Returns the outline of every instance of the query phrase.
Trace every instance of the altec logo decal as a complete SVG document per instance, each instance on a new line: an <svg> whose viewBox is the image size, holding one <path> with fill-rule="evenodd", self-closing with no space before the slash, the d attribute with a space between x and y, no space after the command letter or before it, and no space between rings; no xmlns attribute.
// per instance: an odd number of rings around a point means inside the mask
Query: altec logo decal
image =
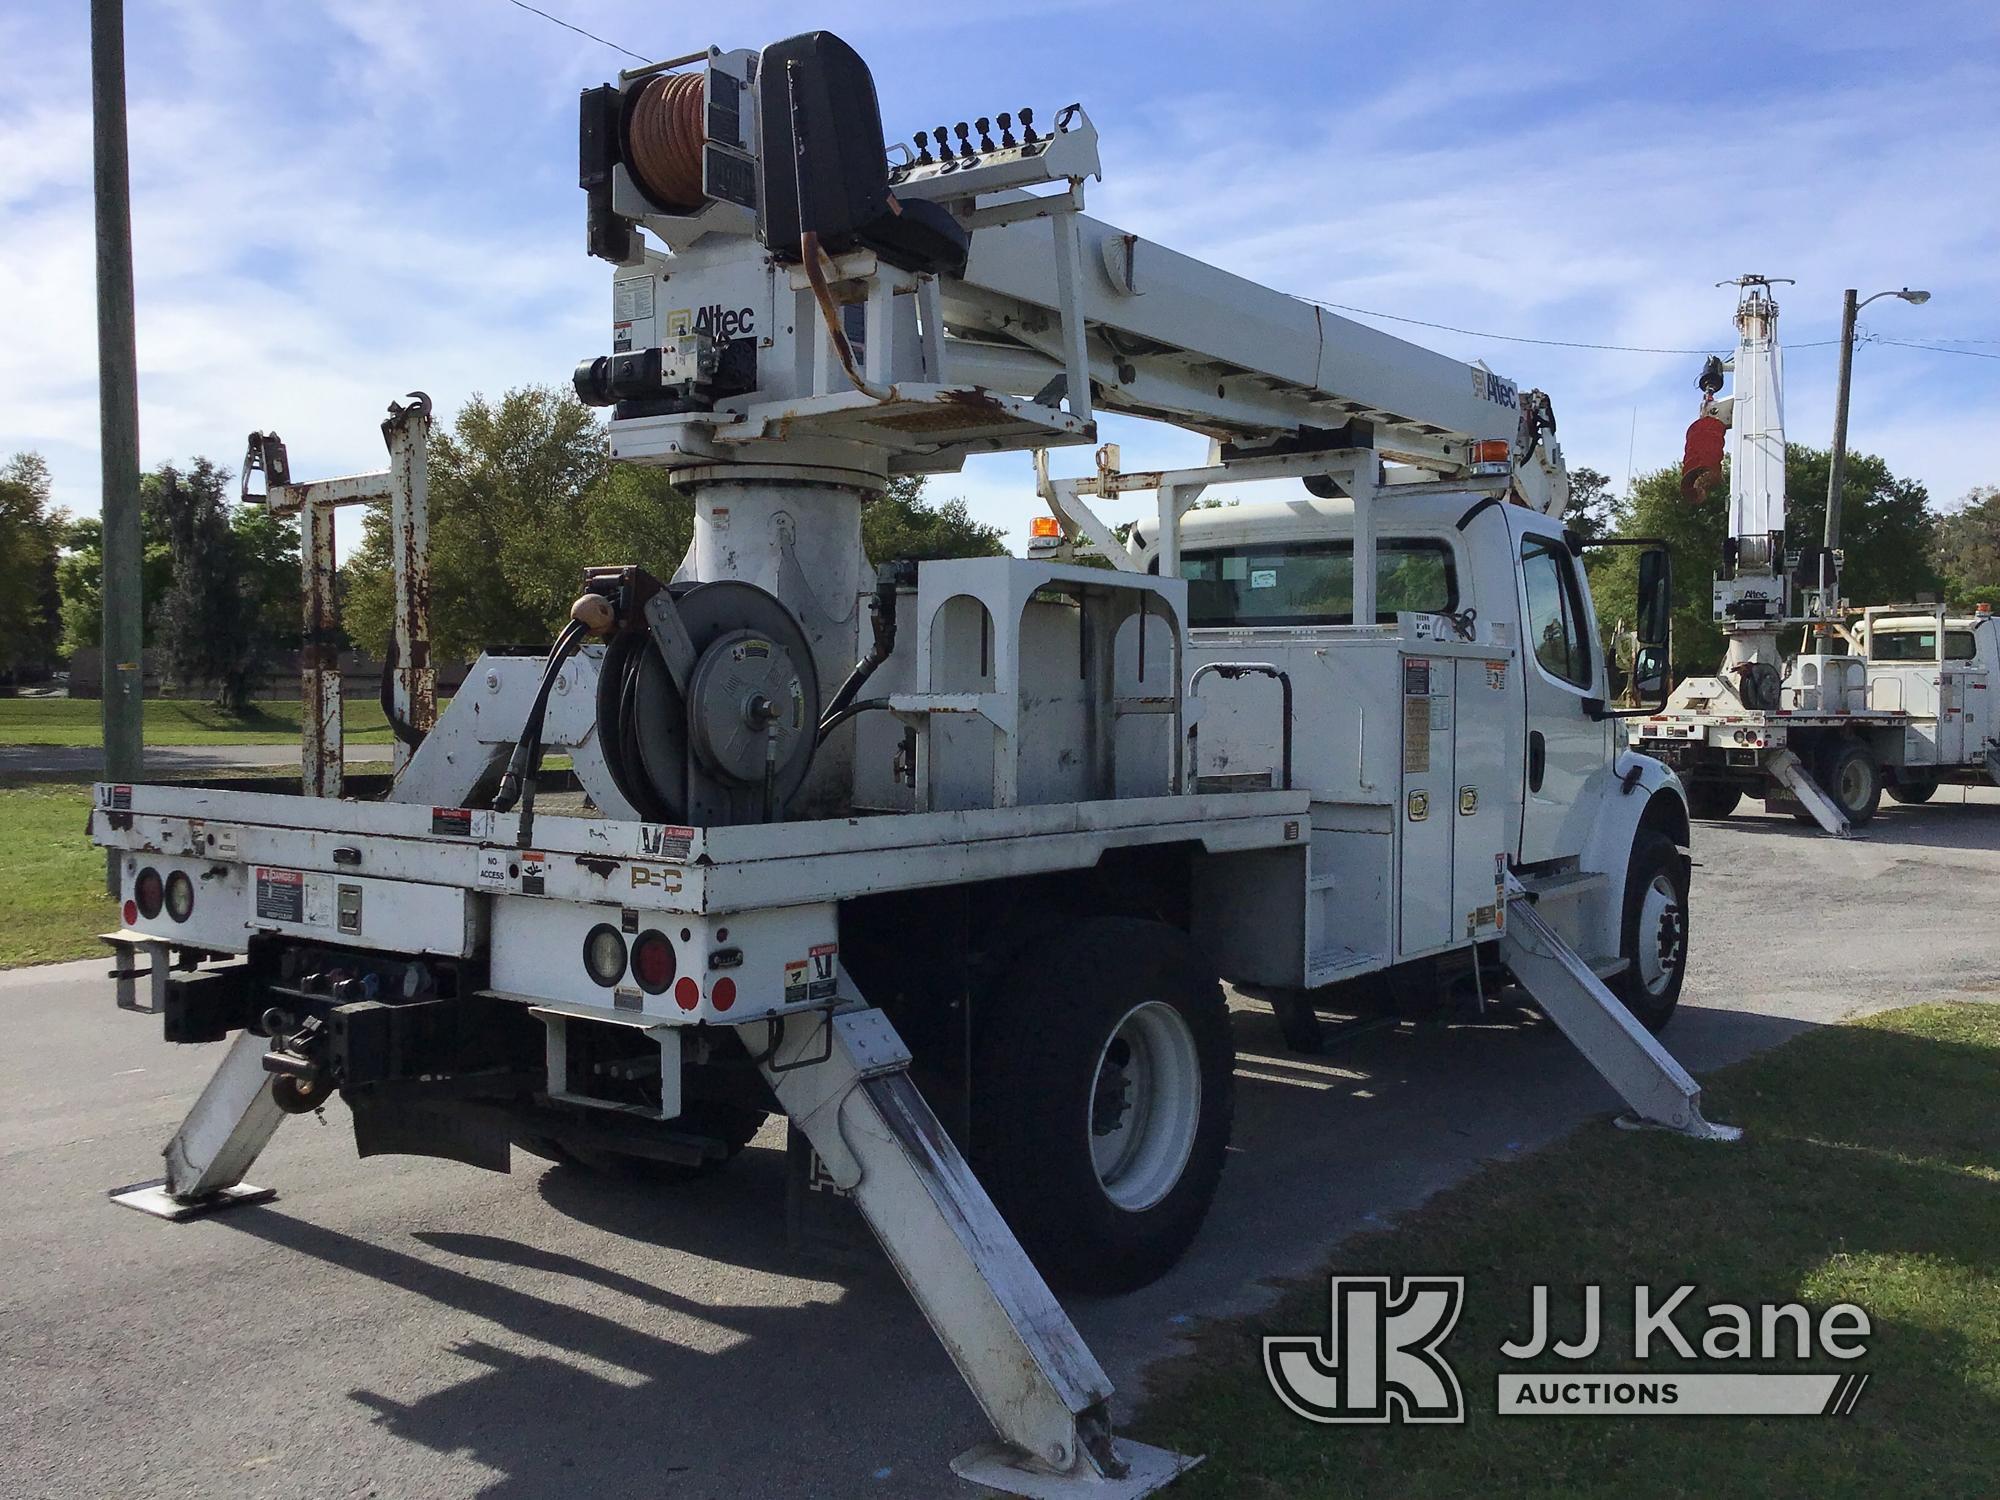
<svg viewBox="0 0 2000 1500"><path fill-rule="evenodd" d="M1574 1365L1603 1351L1602 1288L1581 1287L1581 1327L1575 1340L1553 1336L1547 1286L1533 1287L1528 1336L1501 1344L1505 1360L1571 1362L1497 1375L1496 1408L1500 1415L1699 1415L1766 1416L1845 1415L1853 1410L1869 1380L1866 1372L1830 1370L1747 1371L1729 1366L1753 1360L1766 1364L1861 1358L1871 1329L1867 1311L1845 1302L1816 1313L1797 1303L1691 1305L1694 1286L1682 1285L1663 1295L1644 1285L1634 1288L1628 1368L1584 1371ZM1459 1382L1440 1349L1458 1321L1464 1295L1463 1277L1333 1277L1329 1336L1273 1337L1264 1339L1264 1365L1273 1390L1288 1409L1315 1423L1463 1422L1466 1418ZM1647 1369L1645 1362L1664 1356L1677 1361L1672 1370Z"/></svg>
<svg viewBox="0 0 2000 1500"><path fill-rule="evenodd" d="M696 309L672 309L665 314L668 336L684 336L690 333L706 334L719 342L753 335L755 331L755 309L747 306L739 309L728 309L719 303Z"/></svg>

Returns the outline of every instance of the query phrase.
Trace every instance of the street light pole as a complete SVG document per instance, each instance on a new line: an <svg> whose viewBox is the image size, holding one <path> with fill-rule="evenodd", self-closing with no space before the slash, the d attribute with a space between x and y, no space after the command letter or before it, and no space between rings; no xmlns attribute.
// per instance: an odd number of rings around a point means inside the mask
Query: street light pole
<svg viewBox="0 0 2000 1500"><path fill-rule="evenodd" d="M1857 289L1848 289L1844 292L1839 374L1831 454L1823 545L1828 555L1821 561L1821 613L1829 613L1836 602L1825 597L1834 586L1832 553L1840 544L1841 499L1845 468L1853 354L1858 310L1881 297L1893 296L1917 306L1929 301L1930 292L1906 288L1879 292L1857 302Z"/></svg>

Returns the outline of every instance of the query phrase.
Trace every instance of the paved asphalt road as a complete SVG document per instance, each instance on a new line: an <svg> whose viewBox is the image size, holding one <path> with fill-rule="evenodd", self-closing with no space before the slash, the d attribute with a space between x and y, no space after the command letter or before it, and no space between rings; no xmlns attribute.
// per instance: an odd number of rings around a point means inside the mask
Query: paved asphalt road
<svg viewBox="0 0 2000 1500"><path fill-rule="evenodd" d="M791 1258L784 1247L781 1152L754 1148L723 1177L685 1189L634 1193L521 1157L511 1178L439 1162L355 1159L342 1110L287 1123L253 1176L282 1190L276 1204L174 1226L109 1205L104 1190L157 1172L156 1153L211 1068L216 1049L164 1049L152 1023L114 1011L97 963L0 974L0 1267L1 1493L8 1497L277 1496L292 1497L913 1496L957 1493L945 1462L985 1433L978 1412L899 1284L879 1261L846 1271ZM1130 1406L1147 1362L1171 1350L1189 1320L1255 1306L1268 1279L1312 1272L1344 1235L1412 1205L1482 1162L1532 1148L1613 1106L1612 1097L1545 1023L1377 1031L1323 1061L1283 1054L1268 1012L1246 1004L1240 1014L1239 1124L1221 1201L1187 1263L1138 1296L1072 1307ZM2000 989L2000 795L1947 791L1928 809L1887 808L1867 838L1840 844L1761 812L1698 830L1692 978L1669 1042L1697 1073L1864 1009Z"/></svg>
<svg viewBox="0 0 2000 1500"><path fill-rule="evenodd" d="M156 771L183 772L224 768L286 765L297 767L301 752L296 740L283 743L185 746L148 746L145 752L148 766ZM28 772L39 773L70 772L93 777L101 773L102 749L96 746L0 745L0 775ZM392 751L386 741L378 744L345 744L344 759L349 763L389 760Z"/></svg>

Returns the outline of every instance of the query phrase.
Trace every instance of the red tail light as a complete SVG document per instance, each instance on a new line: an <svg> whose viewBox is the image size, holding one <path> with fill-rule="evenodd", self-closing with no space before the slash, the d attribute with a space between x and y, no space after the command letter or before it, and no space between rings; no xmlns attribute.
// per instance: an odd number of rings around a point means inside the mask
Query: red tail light
<svg viewBox="0 0 2000 1500"><path fill-rule="evenodd" d="M673 946L664 933L658 930L647 930L635 940L632 952L632 968L634 976L642 989L651 994L663 994L674 981L677 965Z"/></svg>
<svg viewBox="0 0 2000 1500"><path fill-rule="evenodd" d="M159 872L150 866L139 871L134 883L134 899L140 916L149 920L159 916L163 902L163 883Z"/></svg>

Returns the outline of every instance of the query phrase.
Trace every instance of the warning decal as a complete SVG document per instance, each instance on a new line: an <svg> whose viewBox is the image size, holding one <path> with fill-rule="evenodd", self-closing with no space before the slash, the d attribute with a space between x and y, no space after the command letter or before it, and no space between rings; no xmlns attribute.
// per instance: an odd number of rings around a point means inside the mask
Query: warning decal
<svg viewBox="0 0 2000 1500"><path fill-rule="evenodd" d="M257 917L268 920L296 924L305 923L305 876L299 871L258 867L255 872L255 909Z"/></svg>

